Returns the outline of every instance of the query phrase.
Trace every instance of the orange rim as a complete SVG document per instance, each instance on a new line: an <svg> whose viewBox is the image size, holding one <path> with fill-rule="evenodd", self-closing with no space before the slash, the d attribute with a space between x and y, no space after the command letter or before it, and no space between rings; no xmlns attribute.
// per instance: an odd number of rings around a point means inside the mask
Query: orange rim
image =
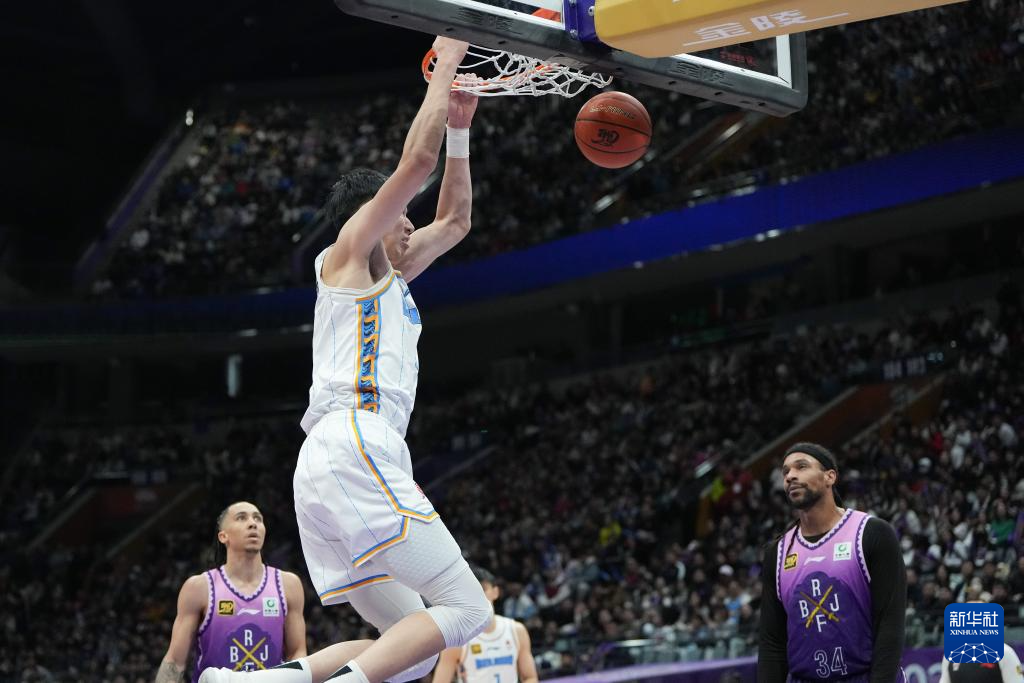
<svg viewBox="0 0 1024 683"><path fill-rule="evenodd" d="M486 80L481 82L473 87L481 87L487 89L501 89L500 83L504 83L519 77L528 77L532 74L530 70L517 72L518 73L500 77L494 81ZM431 81L433 73L432 69L433 61L436 57L436 52L431 48L427 52L422 62L422 71L425 78L428 82ZM543 72L550 69L551 65L542 63L532 69L533 72ZM452 90L460 90L463 86L460 82L457 75L452 84Z"/></svg>
<svg viewBox="0 0 1024 683"><path fill-rule="evenodd" d="M431 63L436 56L436 53L431 47L425 55L422 65L422 69L425 79L429 82L432 76ZM554 10L540 8L533 12L533 16L554 21L561 21L561 13ZM517 74L501 77L497 82L505 82L517 76L525 76L528 72L520 72ZM540 72L550 69L550 65L543 63L535 67L534 71ZM481 86L498 88L501 86L491 85L491 81L484 81ZM460 89L458 78L453 81L452 89Z"/></svg>

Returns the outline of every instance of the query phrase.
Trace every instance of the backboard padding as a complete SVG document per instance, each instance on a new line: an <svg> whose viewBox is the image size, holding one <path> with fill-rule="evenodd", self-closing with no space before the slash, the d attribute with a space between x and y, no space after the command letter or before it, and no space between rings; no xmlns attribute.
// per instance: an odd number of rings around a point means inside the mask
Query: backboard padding
<svg viewBox="0 0 1024 683"><path fill-rule="evenodd" d="M601 45L582 42L571 37L560 23L475 0L334 0L339 8L349 14L434 35L446 35L490 48L510 51L576 68L599 72L623 79L779 116L787 115L803 108L807 100L806 50L804 37L798 34L779 39L784 47L784 72L778 78L688 55L649 59Z"/></svg>

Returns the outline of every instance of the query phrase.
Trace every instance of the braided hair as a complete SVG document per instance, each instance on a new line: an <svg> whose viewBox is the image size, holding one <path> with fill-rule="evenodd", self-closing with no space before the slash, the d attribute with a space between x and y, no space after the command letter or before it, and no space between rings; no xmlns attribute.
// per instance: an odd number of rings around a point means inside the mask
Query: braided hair
<svg viewBox="0 0 1024 683"><path fill-rule="evenodd" d="M222 529L222 524L230 509L235 503L231 503L221 511L217 516L211 556L213 559L214 566L219 566L226 563L227 557L226 547L219 539L219 533Z"/></svg>

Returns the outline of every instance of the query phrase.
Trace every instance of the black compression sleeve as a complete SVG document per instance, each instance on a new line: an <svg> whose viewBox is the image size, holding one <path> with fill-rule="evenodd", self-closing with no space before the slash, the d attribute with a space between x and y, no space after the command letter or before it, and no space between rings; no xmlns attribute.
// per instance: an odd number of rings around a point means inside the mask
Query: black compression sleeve
<svg viewBox="0 0 1024 683"><path fill-rule="evenodd" d="M759 630L759 643L757 669L757 683L785 683L789 670L786 648L787 642L787 622L785 610L777 595L776 587L777 551L777 543L772 543L765 546L762 564L762 591Z"/></svg>
<svg viewBox="0 0 1024 683"><path fill-rule="evenodd" d="M904 642L906 599L906 570L898 538L893 528L886 522L877 518L870 518L865 527L863 539L864 554L871 580L872 612L874 631L874 639L870 683L893 683L897 679Z"/></svg>

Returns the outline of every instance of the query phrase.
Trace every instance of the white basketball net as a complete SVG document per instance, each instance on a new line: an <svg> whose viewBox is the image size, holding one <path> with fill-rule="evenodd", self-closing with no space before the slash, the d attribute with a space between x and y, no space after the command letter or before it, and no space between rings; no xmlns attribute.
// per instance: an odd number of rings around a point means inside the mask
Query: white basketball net
<svg viewBox="0 0 1024 683"><path fill-rule="evenodd" d="M452 89L475 93L479 96L530 95L534 96L559 95L568 98L574 97L590 85L603 89L613 81L611 77L595 73L588 73L562 65L504 51L471 45L452 85ZM423 60L423 73L426 80L430 81L436 61L436 56L431 49ZM489 74L482 80L465 80L468 74L482 72Z"/></svg>

